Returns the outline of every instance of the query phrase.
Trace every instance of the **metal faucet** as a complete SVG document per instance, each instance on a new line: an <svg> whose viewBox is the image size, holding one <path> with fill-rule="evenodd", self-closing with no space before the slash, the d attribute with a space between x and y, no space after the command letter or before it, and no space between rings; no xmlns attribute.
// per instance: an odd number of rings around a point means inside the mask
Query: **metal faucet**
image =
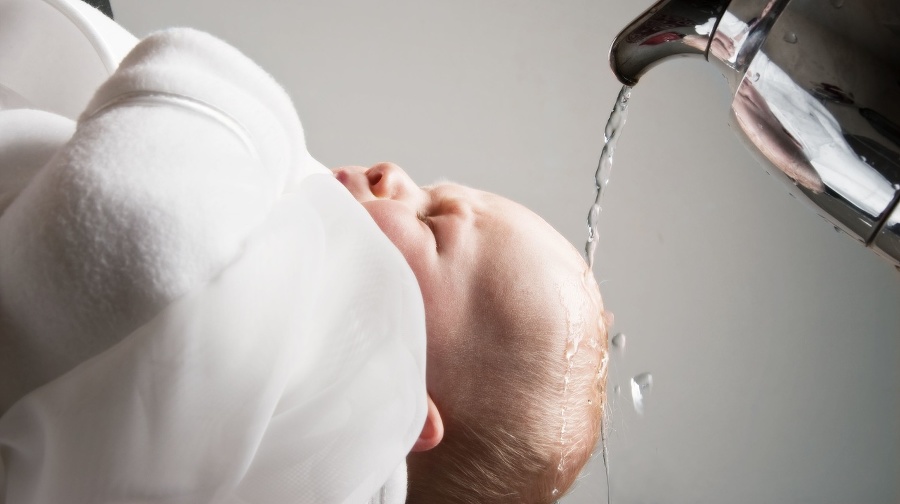
<svg viewBox="0 0 900 504"><path fill-rule="evenodd" d="M822 217L900 268L900 55L900 2L893 0L661 0L638 17L615 38L608 58L619 81L632 86L654 65L676 56L702 56L719 67L734 95L730 118L735 130L771 174L783 180L793 195L809 202Z"/></svg>

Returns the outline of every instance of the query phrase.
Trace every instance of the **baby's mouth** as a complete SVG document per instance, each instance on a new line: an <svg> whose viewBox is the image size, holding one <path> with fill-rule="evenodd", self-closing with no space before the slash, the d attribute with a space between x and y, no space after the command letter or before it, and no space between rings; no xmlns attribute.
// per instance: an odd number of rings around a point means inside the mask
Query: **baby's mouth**
<svg viewBox="0 0 900 504"><path fill-rule="evenodd" d="M373 199L370 192L366 191L368 184L361 184L365 179L364 174L343 168L337 168L332 170L334 176L350 193L357 201L361 202ZM364 179L361 182L360 178Z"/></svg>
<svg viewBox="0 0 900 504"><path fill-rule="evenodd" d="M348 179L348 173L344 170L340 168L332 169L333 174L337 180L346 186L346 183Z"/></svg>

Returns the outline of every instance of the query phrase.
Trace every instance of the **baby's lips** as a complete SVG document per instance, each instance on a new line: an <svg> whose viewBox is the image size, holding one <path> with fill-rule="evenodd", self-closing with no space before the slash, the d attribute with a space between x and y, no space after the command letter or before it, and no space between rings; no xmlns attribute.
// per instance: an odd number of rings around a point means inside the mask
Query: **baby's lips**
<svg viewBox="0 0 900 504"><path fill-rule="evenodd" d="M359 174L365 174L368 168L360 166L341 166L343 167L334 168L331 170L335 177L341 182L345 185L354 175Z"/></svg>
<svg viewBox="0 0 900 504"><path fill-rule="evenodd" d="M349 173L344 169L342 168L332 169L332 171L336 179L344 185L346 186L347 181L349 178Z"/></svg>
<svg viewBox="0 0 900 504"><path fill-rule="evenodd" d="M353 196L359 202L367 201L374 198L371 192L366 174L366 169L362 167L342 167L331 170L334 176Z"/></svg>
<svg viewBox="0 0 900 504"><path fill-rule="evenodd" d="M359 176L365 172L359 173L359 169L353 169L357 167L341 167L332 170L335 177L340 183L352 191L352 186L359 183L359 181L354 182L354 178Z"/></svg>

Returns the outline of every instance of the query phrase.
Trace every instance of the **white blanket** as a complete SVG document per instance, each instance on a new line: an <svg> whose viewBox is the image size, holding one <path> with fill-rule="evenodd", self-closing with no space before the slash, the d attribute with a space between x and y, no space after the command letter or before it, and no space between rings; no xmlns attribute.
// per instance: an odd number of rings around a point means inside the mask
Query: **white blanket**
<svg viewBox="0 0 900 504"><path fill-rule="evenodd" d="M345 189L306 152L301 125L287 96L267 74L233 48L207 34L181 29L154 34L137 45L91 100L74 129L67 119L44 111L0 110L0 453L5 503L191 502L323 503L403 501L403 462L424 421L424 310L416 281L402 257Z"/></svg>

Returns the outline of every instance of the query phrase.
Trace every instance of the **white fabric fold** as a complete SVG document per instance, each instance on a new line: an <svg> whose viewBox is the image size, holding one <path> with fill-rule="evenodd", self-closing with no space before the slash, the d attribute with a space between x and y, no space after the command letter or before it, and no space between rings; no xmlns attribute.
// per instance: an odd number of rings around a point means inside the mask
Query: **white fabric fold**
<svg viewBox="0 0 900 504"><path fill-rule="evenodd" d="M0 110L11 106L28 106L55 113L73 119L82 112L96 89L116 68L121 60L137 42L136 38L96 9L79 0L0 0L0 77Z"/></svg>
<svg viewBox="0 0 900 504"><path fill-rule="evenodd" d="M237 257L249 233L262 223L289 184L322 169L306 152L302 128L286 94L269 76L232 47L204 33L183 29L160 32L142 41L101 88L79 120L75 135L31 180L0 218L0 303L8 324L29 335L28 344L44 356L45 376L57 374L114 343L168 303L209 279Z"/></svg>
<svg viewBox="0 0 900 504"><path fill-rule="evenodd" d="M406 500L408 479L406 462L398 466L391 476L378 492L370 499L368 504L404 504Z"/></svg>
<svg viewBox="0 0 900 504"><path fill-rule="evenodd" d="M289 503L365 502L390 477L415 440L424 418L424 407L408 408L424 397L420 331L424 322L414 277L397 274L399 257L390 248L370 247L381 237L366 226L346 234L328 221L361 222L345 191L326 175L316 175L283 201L266 225L256 232L241 257L207 287L176 303L115 346L19 401L0 420L0 437L7 473L7 503L44 502L90 503L134 501L168 503L224 502Z"/></svg>
<svg viewBox="0 0 900 504"><path fill-rule="evenodd" d="M0 504L141 502L164 503L363 503L377 495L392 495L390 502L402 502L405 491L405 459L426 417L424 311L416 279L401 255L356 201L306 150L302 127L285 92L264 72L229 45L198 31L179 29L156 33L138 44L95 95L75 127L60 116L38 111L0 110L0 125L17 125L12 133L0 130L0 381Z"/></svg>

